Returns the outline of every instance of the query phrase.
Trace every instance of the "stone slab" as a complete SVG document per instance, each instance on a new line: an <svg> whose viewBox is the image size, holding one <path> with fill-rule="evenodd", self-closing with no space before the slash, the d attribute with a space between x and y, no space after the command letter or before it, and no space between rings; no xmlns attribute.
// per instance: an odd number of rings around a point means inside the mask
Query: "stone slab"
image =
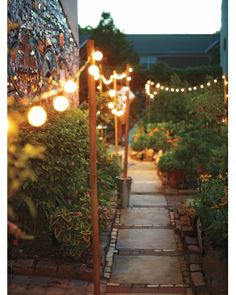
<svg viewBox="0 0 236 295"><path fill-rule="evenodd" d="M167 204L166 200L164 196L156 195L145 195L131 194L130 199L130 206L167 206Z"/></svg>
<svg viewBox="0 0 236 295"><path fill-rule="evenodd" d="M114 255L114 260L112 270L111 278L111 282L125 283L134 284L182 284L183 280L181 272L179 260L177 257L161 256L146 256L142 255L138 256L122 256Z"/></svg>
<svg viewBox="0 0 236 295"><path fill-rule="evenodd" d="M117 245L117 249L176 249L176 244L173 229L120 229L118 233Z"/></svg>
<svg viewBox="0 0 236 295"><path fill-rule="evenodd" d="M149 183L141 182L137 182L136 184L135 180L132 184L131 188L131 192L134 193L156 193L163 192L163 188L161 182Z"/></svg>
<svg viewBox="0 0 236 295"><path fill-rule="evenodd" d="M134 225L136 224L151 225L149 224L156 225L169 225L170 221L169 217L168 210L163 208L147 209L146 210L142 209L134 208L136 209L125 209L121 210L121 216L120 223L123 224L130 224Z"/></svg>

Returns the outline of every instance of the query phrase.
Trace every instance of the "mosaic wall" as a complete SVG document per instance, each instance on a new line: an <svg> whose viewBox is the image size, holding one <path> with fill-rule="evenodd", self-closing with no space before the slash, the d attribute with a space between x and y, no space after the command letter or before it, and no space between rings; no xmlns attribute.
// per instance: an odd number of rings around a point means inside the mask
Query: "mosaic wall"
<svg viewBox="0 0 236 295"><path fill-rule="evenodd" d="M59 0L9 0L8 5L8 93L15 92L21 97L27 97L31 98L51 88L65 75L66 78L71 76L78 70L79 60L79 55L78 44L76 44Z"/></svg>

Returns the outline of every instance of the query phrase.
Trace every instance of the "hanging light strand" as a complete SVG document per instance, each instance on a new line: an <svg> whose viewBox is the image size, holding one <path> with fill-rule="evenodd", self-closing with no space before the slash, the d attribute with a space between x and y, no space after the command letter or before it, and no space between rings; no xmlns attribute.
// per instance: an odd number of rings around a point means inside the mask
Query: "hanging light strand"
<svg viewBox="0 0 236 295"><path fill-rule="evenodd" d="M167 91L175 92L179 93L180 92L184 93L189 92L195 91L200 89L208 88L216 84L217 84L220 79L214 79L211 81L209 81L204 84L196 85L197 86L187 87L177 88L160 84L159 82L157 83L152 82L154 81L149 80L146 82L145 87L145 91L147 95L151 98L154 98L156 94L157 96L157 91L152 91L153 87L155 89ZM228 82L225 78L225 76L222 76L225 86L226 84L227 86Z"/></svg>

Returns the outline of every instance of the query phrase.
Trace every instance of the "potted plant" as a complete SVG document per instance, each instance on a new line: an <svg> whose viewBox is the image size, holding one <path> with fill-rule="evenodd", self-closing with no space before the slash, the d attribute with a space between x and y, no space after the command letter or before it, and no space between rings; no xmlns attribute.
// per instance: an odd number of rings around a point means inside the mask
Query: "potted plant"
<svg viewBox="0 0 236 295"><path fill-rule="evenodd" d="M174 150L170 150L170 151L165 152L158 162L158 167L160 171L160 172L164 172L167 173L168 183L169 186L173 188L175 188L182 183L183 183L184 179L184 175L181 164L176 158L175 152Z"/></svg>

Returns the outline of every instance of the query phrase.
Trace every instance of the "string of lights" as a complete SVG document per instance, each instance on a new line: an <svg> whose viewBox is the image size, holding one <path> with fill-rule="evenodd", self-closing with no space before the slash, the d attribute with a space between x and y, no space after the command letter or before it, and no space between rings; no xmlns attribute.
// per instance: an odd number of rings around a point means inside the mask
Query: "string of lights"
<svg viewBox="0 0 236 295"><path fill-rule="evenodd" d="M150 80L147 81L145 85L145 91L148 96L152 99L156 96L157 96L159 91L174 92L179 93L183 93L195 91L210 87L218 83L220 79L214 79L211 81L209 81L204 84L197 85L189 87L173 87L168 85L164 85L158 82L159 83L156 83ZM223 75L222 78L225 87L226 86L228 85L228 82L225 75Z"/></svg>

